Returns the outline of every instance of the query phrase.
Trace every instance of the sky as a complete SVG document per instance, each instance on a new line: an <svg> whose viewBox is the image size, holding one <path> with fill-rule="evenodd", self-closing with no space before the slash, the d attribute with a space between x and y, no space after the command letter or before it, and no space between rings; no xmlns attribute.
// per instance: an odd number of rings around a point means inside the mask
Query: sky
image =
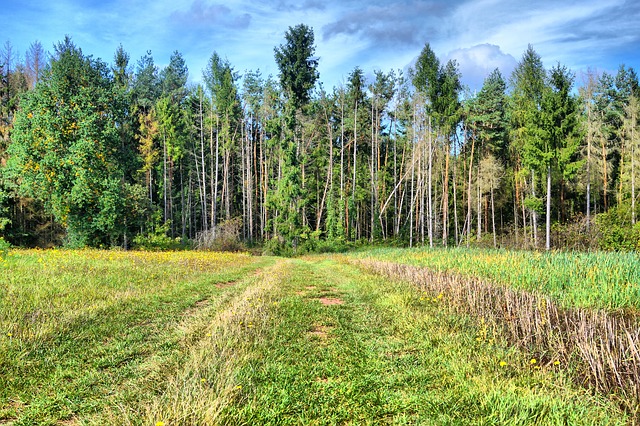
<svg viewBox="0 0 640 426"><path fill-rule="evenodd" d="M281 0L257 2L253 0L53 0L0 0L0 47L9 41L15 52L23 57L30 44L37 40L49 51L68 34L83 53L112 63L115 50L121 43L131 58L132 67L149 49L160 69L167 64L173 51L179 51L186 61L192 83L202 82L202 72L214 51L229 61L236 71L260 70L263 76L279 74L274 59L274 47L284 43L284 35L288 28L303 23L313 28L319 65L320 80L327 89L345 83L350 72L358 65L370 77L375 71L408 70L427 42L443 63L451 59L457 60L463 81L472 90L479 90L485 77L497 66L507 79L530 43L548 69L560 62L575 72L578 85L582 74L588 69L615 73L621 63L640 70L640 3L636 0L537 0Z"/></svg>

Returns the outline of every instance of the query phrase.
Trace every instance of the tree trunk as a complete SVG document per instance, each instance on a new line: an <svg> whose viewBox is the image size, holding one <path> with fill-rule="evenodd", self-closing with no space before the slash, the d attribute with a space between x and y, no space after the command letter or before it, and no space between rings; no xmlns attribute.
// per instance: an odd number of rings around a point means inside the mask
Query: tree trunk
<svg viewBox="0 0 640 426"><path fill-rule="evenodd" d="M478 169L478 175L476 187L477 191L477 203L476 201L477 207L477 240L479 243L481 239L482 229L482 215L481 217L482 211L481 201L480 178L480 172Z"/></svg>
<svg viewBox="0 0 640 426"><path fill-rule="evenodd" d="M448 137L447 136L445 146L445 166L443 186L442 214L442 242L443 246L447 247L448 231L448 218L449 210L448 212L449 195L448 191L449 177L450 146Z"/></svg>
<svg viewBox="0 0 640 426"><path fill-rule="evenodd" d="M495 214L494 193L494 189L492 184L490 195L492 220L492 224L493 242L494 249L497 248L496 228L495 219Z"/></svg>
<svg viewBox="0 0 640 426"><path fill-rule="evenodd" d="M531 213L532 217L533 239L534 243L534 247L537 248L538 247L537 240L537 224L538 220L537 217L537 213L535 209L532 209ZM535 187L535 174L533 170L531 172L531 188L533 198L536 198Z"/></svg>
<svg viewBox="0 0 640 426"><path fill-rule="evenodd" d="M475 137L472 137L471 154L470 154L468 175L467 196L467 216L466 220L467 232L467 249L470 244L471 233L472 201L471 193L472 189L472 177L473 163L475 143Z"/></svg>
<svg viewBox="0 0 640 426"><path fill-rule="evenodd" d="M433 222L434 218L433 211L432 188L433 155L432 127L431 124L431 116L429 116L428 131L429 131L428 162L428 201L428 227L429 245L432 249L433 245Z"/></svg>
<svg viewBox="0 0 640 426"><path fill-rule="evenodd" d="M167 154L166 139L166 135L163 130L163 219L165 223L168 219L168 206L167 185Z"/></svg>
<svg viewBox="0 0 640 426"><path fill-rule="evenodd" d="M212 211L212 223L213 235L215 239L217 224L217 200L218 196L219 176L219 118L216 114L216 130L215 147L215 151L213 156L215 159L215 169L213 175L213 188Z"/></svg>
<svg viewBox="0 0 640 426"><path fill-rule="evenodd" d="M635 153L636 149L635 144L636 144L635 135L636 119L635 112L633 110L631 120L631 220L632 226L636 224L635 203L636 196L635 191Z"/></svg>
<svg viewBox="0 0 640 426"><path fill-rule="evenodd" d="M356 195L357 177L357 123L358 103L356 99L354 110L354 129L353 152L353 167L352 190L352 201L354 208L356 204L355 193ZM354 226L358 224L356 223ZM357 221L357 215L356 218Z"/></svg>
<svg viewBox="0 0 640 426"><path fill-rule="evenodd" d="M603 177L603 197L604 211L606 212L608 209L608 186L607 167L607 163L606 159L607 155L606 150L606 139L603 137L601 137L601 141L603 172L602 179Z"/></svg>
<svg viewBox="0 0 640 426"><path fill-rule="evenodd" d="M199 104L200 120L200 139L202 175L201 180L202 178L201 197L201 206L203 214L203 229L206 229L208 225L207 206L206 178L206 170L205 155L204 140L203 105L202 92L200 92ZM197 167L197 160L196 165Z"/></svg>
<svg viewBox="0 0 640 426"><path fill-rule="evenodd" d="M547 166L547 182L546 188L547 192L546 201L546 229L545 248L548 252L550 249L550 240L551 218L551 166L549 163Z"/></svg>

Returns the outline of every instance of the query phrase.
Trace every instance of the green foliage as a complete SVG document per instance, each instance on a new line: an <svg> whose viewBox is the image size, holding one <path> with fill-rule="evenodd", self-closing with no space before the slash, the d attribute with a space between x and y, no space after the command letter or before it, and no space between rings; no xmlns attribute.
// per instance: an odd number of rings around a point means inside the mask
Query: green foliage
<svg viewBox="0 0 640 426"><path fill-rule="evenodd" d="M506 96L506 84L498 68L496 68L485 80L481 89L477 96L473 99L468 120L478 138L482 143L482 150L490 152L503 162L507 157L507 143L506 136L508 124L506 114L507 101Z"/></svg>
<svg viewBox="0 0 640 426"><path fill-rule="evenodd" d="M122 101L113 86L104 63L83 55L81 50L67 39L57 46L57 55L48 71L34 90L24 96L17 114L9 152L8 170L11 177L18 185L21 195L43 199L45 208L67 229L74 244L98 245L112 242L121 231L116 225L125 221L126 210L120 201L124 197L121 183L123 162L119 155L120 140L116 124Z"/></svg>
<svg viewBox="0 0 640 426"><path fill-rule="evenodd" d="M155 229L145 234L138 234L133 238L134 248L147 251L171 251L188 249L190 246L179 237L173 238L169 236L171 226L168 221L162 225L154 227Z"/></svg>
<svg viewBox="0 0 640 426"><path fill-rule="evenodd" d="M269 256L277 256L290 257L294 255L294 251L291 244L276 236L275 236L270 239L264 243L263 248L263 254Z"/></svg>
<svg viewBox="0 0 640 426"><path fill-rule="evenodd" d="M610 208L607 212L596 215L595 220L598 236L598 244L600 249L608 251L622 251L635 252L640 250L640 222L630 226L630 219L631 213L629 205L623 204Z"/></svg>
<svg viewBox="0 0 640 426"><path fill-rule="evenodd" d="M318 63L318 59L314 57L315 50L314 41L314 34L312 29L304 24L300 24L294 27L290 27L285 34L285 44L275 48L275 59L279 69L281 85L285 92L288 99L293 103L294 109L299 108L308 103L310 99L310 93L316 82L319 77L317 69Z"/></svg>
<svg viewBox="0 0 640 426"><path fill-rule="evenodd" d="M151 51L147 51L145 55L141 57L138 62L132 88L134 102L136 107L142 109L146 114L152 108L159 97L161 93L161 87L157 69Z"/></svg>
<svg viewBox="0 0 640 426"><path fill-rule="evenodd" d="M0 260L2 260L6 258L10 248L12 247L10 243L6 241L5 241L3 237L0 237Z"/></svg>
<svg viewBox="0 0 640 426"><path fill-rule="evenodd" d="M512 134L516 147L521 150L522 162L523 166L530 170L539 170L544 169L546 152L544 146L544 140L541 127L541 119L540 114L546 82L546 73L540 56L530 44L514 71L511 78L512 92L511 106Z"/></svg>
<svg viewBox="0 0 640 426"><path fill-rule="evenodd" d="M418 92L425 96L427 101L427 110L435 119L435 123L446 136L452 135L459 121L460 106L459 95L461 88L460 75L456 61L449 61L443 67L428 43L424 47L416 62L412 81Z"/></svg>

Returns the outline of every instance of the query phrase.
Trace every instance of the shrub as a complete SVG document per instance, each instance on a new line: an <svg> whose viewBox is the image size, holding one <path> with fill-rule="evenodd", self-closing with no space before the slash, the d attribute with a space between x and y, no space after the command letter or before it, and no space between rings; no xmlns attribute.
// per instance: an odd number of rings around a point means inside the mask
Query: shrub
<svg viewBox="0 0 640 426"><path fill-rule="evenodd" d="M294 255L294 250L291 244L286 242L282 239L274 235L274 237L264 243L263 248L263 255L290 257Z"/></svg>
<svg viewBox="0 0 640 426"><path fill-rule="evenodd" d="M226 220L211 229L197 233L194 243L196 250L207 250L231 252L245 251L247 249L240 240L240 230L242 226L242 219L238 217L232 219Z"/></svg>
<svg viewBox="0 0 640 426"><path fill-rule="evenodd" d="M600 249L610 251L634 251L640 249L640 222L633 225L630 224L630 214L628 206L620 205L610 209L605 213L598 214L595 219L598 235L599 233L598 243Z"/></svg>
<svg viewBox="0 0 640 426"><path fill-rule="evenodd" d="M170 226L170 222L167 222L160 226L156 227L155 231L152 231L146 234L139 234L133 239L134 247L137 249L148 251L166 251L179 250L188 248L188 245L179 238L172 238L167 235Z"/></svg>
<svg viewBox="0 0 640 426"><path fill-rule="evenodd" d="M5 240L4 239L3 237L0 237L0 259L5 259L11 247L11 244Z"/></svg>

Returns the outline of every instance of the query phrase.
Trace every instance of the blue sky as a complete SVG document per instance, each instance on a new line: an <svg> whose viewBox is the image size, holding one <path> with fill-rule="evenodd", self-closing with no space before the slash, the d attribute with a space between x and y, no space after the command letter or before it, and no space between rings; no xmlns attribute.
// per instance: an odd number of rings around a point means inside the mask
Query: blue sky
<svg viewBox="0 0 640 426"><path fill-rule="evenodd" d="M529 44L540 54L547 69L560 62L579 74L587 69L615 72L621 63L640 69L640 2L619 0L583 0L579 1L545 0L532 1L518 0L282 0L258 2L246 0L187 0L51 0L47 1L24 0L4 3L0 17L0 42L10 41L15 52L22 56L32 42L39 40L48 51L68 34L85 54L91 54L110 63L120 43L130 55L133 66L150 49L159 68L166 65L172 52L178 49L187 61L191 82L199 82L206 63L214 51L226 58L238 72L260 69L264 75L278 74L273 55L273 48L282 43L287 27L302 23L314 28L321 80L328 89L342 83L355 66L359 66L369 75L375 70L406 69L415 59L427 41L442 60L456 59L459 63L464 82L473 88L479 88L485 76L497 66L507 77Z"/></svg>

